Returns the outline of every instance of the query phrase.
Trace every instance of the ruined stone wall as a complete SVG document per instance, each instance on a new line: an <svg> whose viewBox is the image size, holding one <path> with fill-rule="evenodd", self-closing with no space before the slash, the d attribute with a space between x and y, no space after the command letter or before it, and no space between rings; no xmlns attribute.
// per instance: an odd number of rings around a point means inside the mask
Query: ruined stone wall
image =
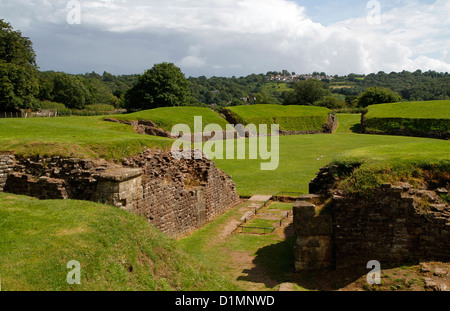
<svg viewBox="0 0 450 311"><path fill-rule="evenodd" d="M12 170L14 165L14 159L15 159L13 155L8 153L0 153L0 192L2 192L6 183L7 177Z"/></svg>
<svg viewBox="0 0 450 311"><path fill-rule="evenodd" d="M150 220L153 224L164 232L172 236L179 236L189 233L216 218L238 202L239 198L235 190L235 186L230 177L220 170L216 168L214 162L205 159L199 160L194 159L188 160L183 158L180 160L174 159L169 153L148 151L139 156L124 159L123 163L124 167L139 168L144 171L143 180L143 199L136 213Z"/></svg>
<svg viewBox="0 0 450 311"><path fill-rule="evenodd" d="M420 206L421 198L417 197L424 194L433 197L433 192L426 190L416 190L406 183L402 187L386 184L376 192L372 199L361 197L349 197L334 195L332 205L334 238L335 242L336 267L344 267L356 264L364 264L371 260L377 260L382 263L389 264L399 264L413 260L426 259L450 260L450 208L448 204L442 204L436 200L435 204L430 204L429 209Z"/></svg>
<svg viewBox="0 0 450 311"><path fill-rule="evenodd" d="M68 159L57 157L46 158L36 157L8 161L0 159L0 163L14 163L9 166L0 165L1 169L8 170L8 177L5 173L5 192L32 196L41 199L71 199L88 200L113 205L142 216L162 231L175 238L194 231L232 207L240 200L230 177L216 167L212 161L206 159L196 160L175 160L169 152L146 151L140 156L124 159L123 165L115 165L102 160Z"/></svg>
<svg viewBox="0 0 450 311"><path fill-rule="evenodd" d="M377 260L383 265L401 264L422 259L439 260L450 260L450 205L440 198L438 194L448 194L448 188L429 189L422 185L420 189L404 182L383 185L368 196L359 194L352 196L335 188L337 167L331 166L322 169L318 175L310 184L310 192L322 196L323 203L328 200L326 207L326 214L319 217L325 217L321 222L313 211L317 206L299 201L294 207L294 226L298 240L295 249L296 267L298 271L321 269L328 267L344 268L365 266L370 260ZM329 232L324 221L327 216L332 219L332 226ZM331 241L333 263L324 259L329 258L329 241Z"/></svg>

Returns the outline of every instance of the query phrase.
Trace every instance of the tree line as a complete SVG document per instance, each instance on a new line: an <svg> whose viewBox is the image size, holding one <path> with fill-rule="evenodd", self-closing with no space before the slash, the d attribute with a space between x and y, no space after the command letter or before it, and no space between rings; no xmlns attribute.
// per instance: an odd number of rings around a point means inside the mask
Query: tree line
<svg viewBox="0 0 450 311"><path fill-rule="evenodd" d="M172 106L202 106L220 109L226 106L243 105L249 103L295 105L315 105L335 109L365 107L372 104L388 102L450 99L450 74L430 71L380 73L365 75L350 74L323 80L299 78L297 82L271 81L271 75L292 75L286 69L281 72L272 71L265 74L252 74L245 77L185 77L180 68L171 63L161 63L139 75L115 75L105 72L101 75L94 72L76 75L60 72L46 71L41 73L36 63L36 56L31 41L5 21L0 20L0 111L17 111L21 109L37 109L46 107L50 103L58 103L69 109L84 109L91 105L104 105L113 109L122 108L133 111ZM328 77L325 73L316 73L317 76Z"/></svg>

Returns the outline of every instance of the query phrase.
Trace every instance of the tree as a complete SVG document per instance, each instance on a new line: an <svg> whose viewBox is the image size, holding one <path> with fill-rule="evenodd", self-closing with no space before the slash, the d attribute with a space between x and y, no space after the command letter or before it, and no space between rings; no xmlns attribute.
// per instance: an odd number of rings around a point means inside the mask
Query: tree
<svg viewBox="0 0 450 311"><path fill-rule="evenodd" d="M388 88L376 87L371 87L364 92L358 99L358 106L364 108L373 105L387 103L392 103L401 101L402 97L397 93Z"/></svg>
<svg viewBox="0 0 450 311"><path fill-rule="evenodd" d="M38 105L35 96L37 96L39 91L38 80L38 72L36 62L36 56L32 46L32 42L27 38L22 36L21 32L15 31L10 24L0 18L0 110L13 111L21 109L36 108Z"/></svg>
<svg viewBox="0 0 450 311"><path fill-rule="evenodd" d="M268 93L268 92L264 90L262 91L256 95L256 103L259 104L279 104L278 100L273 96Z"/></svg>
<svg viewBox="0 0 450 311"><path fill-rule="evenodd" d="M161 107L184 106L198 104L192 96L187 79L178 67L171 63L162 63L156 65L138 78L137 84L128 91L125 95L125 105L127 109L140 110L151 109Z"/></svg>
<svg viewBox="0 0 450 311"><path fill-rule="evenodd" d="M7 63L0 59L0 111L16 111L22 109L36 109L39 105L34 96L38 94L39 90L39 87L35 73L27 66L22 66L12 63Z"/></svg>
<svg viewBox="0 0 450 311"><path fill-rule="evenodd" d="M53 100L57 102L62 103L68 108L75 109L84 109L86 105L90 104L89 100L91 96L90 92L83 82L82 78L73 76L65 73L57 73L53 80Z"/></svg>
<svg viewBox="0 0 450 311"><path fill-rule="evenodd" d="M321 100L316 103L318 106L325 107L329 109L337 109L346 108L346 103L343 101L333 96L326 96Z"/></svg>
<svg viewBox="0 0 450 311"><path fill-rule="evenodd" d="M93 79L83 79L83 83L89 92L89 96L87 98L86 105L96 104L103 104L112 105L117 108L119 99L112 93L109 87L100 80L95 78Z"/></svg>
<svg viewBox="0 0 450 311"><path fill-rule="evenodd" d="M296 83L294 87L294 92L285 97L284 104L287 105L314 105L315 102L319 101L328 95L331 95L331 92L324 87L324 83L318 80L314 79L302 81Z"/></svg>

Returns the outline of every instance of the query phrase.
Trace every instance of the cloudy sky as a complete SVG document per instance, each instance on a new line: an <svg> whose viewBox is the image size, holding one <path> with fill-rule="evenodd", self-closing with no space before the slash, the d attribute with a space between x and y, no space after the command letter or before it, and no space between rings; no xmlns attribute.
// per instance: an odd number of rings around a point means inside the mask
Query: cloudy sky
<svg viewBox="0 0 450 311"><path fill-rule="evenodd" d="M263 73L285 69L299 73L325 72L329 74L339 74L401 71L432 70L450 73L450 0L350 0L336 1L312 0L77 0L0 0L0 18L9 22L33 41L41 70L52 70L73 73L97 72L101 74L105 71L115 74L141 73L160 62L171 62L182 68L186 76L243 76L253 73Z"/></svg>

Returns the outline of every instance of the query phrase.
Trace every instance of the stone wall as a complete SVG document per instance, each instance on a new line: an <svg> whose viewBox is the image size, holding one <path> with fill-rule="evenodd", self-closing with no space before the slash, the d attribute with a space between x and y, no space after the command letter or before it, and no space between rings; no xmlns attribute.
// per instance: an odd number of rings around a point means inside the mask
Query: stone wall
<svg viewBox="0 0 450 311"><path fill-rule="evenodd" d="M189 233L216 218L238 202L239 198L235 190L235 186L230 177L220 170L216 168L214 162L207 160L195 160L192 155L192 160L183 159L177 161L169 153L149 151L139 156L128 158L123 160L124 167L137 168L144 170L143 185L143 198L136 213L148 219L164 232L172 236L177 236Z"/></svg>
<svg viewBox="0 0 450 311"><path fill-rule="evenodd" d="M440 198L439 194L448 194L448 188L415 187L405 182L383 185L368 196L347 194L335 187L337 167L331 166L322 169L310 185L311 192L323 197L322 202L326 202L326 212L320 216L315 214L315 205L299 201L294 207L294 227L298 239L295 249L296 267L297 271L316 270L332 267L339 269L365 266L370 260L377 260L384 266L400 264L425 259L444 261L450 260L450 205ZM331 218L332 224L331 228L326 224ZM332 256L328 255L330 243ZM326 258L333 258L331 264Z"/></svg>
<svg viewBox="0 0 450 311"><path fill-rule="evenodd" d="M377 190L372 199L361 197L349 197L334 195L332 205L334 238L335 242L336 264L337 268L360 264L364 264L371 260L376 260L385 264L399 264L410 261L417 261L421 259L450 260L450 206L439 201L434 192L429 190L416 190L411 185L404 183L398 186L387 184ZM422 195L429 196L425 202Z"/></svg>
<svg viewBox="0 0 450 311"><path fill-rule="evenodd" d="M332 267L334 263L333 255L332 232L333 232L332 219L331 215L318 215L316 212L316 205L301 199L295 203L293 208L294 216L294 230L297 237L296 243L294 248L295 258L295 267L297 271L311 271L320 270Z"/></svg>
<svg viewBox="0 0 450 311"><path fill-rule="evenodd" d="M14 159L15 159L13 155L9 153L0 153L0 192L2 192L6 183L7 178L8 174L12 171L14 164Z"/></svg>
<svg viewBox="0 0 450 311"><path fill-rule="evenodd" d="M192 232L234 206L239 200L234 184L229 176L215 167L213 162L204 158L200 160L175 160L170 153L148 150L139 156L124 159L122 165L115 165L102 160L68 159L57 157L46 158L36 157L6 161L0 159L0 163L15 163L4 170L11 170L5 178L4 192L33 196L42 199L71 199L88 200L113 205L142 216L162 231L173 237L178 237ZM7 167L3 164L0 168Z"/></svg>

